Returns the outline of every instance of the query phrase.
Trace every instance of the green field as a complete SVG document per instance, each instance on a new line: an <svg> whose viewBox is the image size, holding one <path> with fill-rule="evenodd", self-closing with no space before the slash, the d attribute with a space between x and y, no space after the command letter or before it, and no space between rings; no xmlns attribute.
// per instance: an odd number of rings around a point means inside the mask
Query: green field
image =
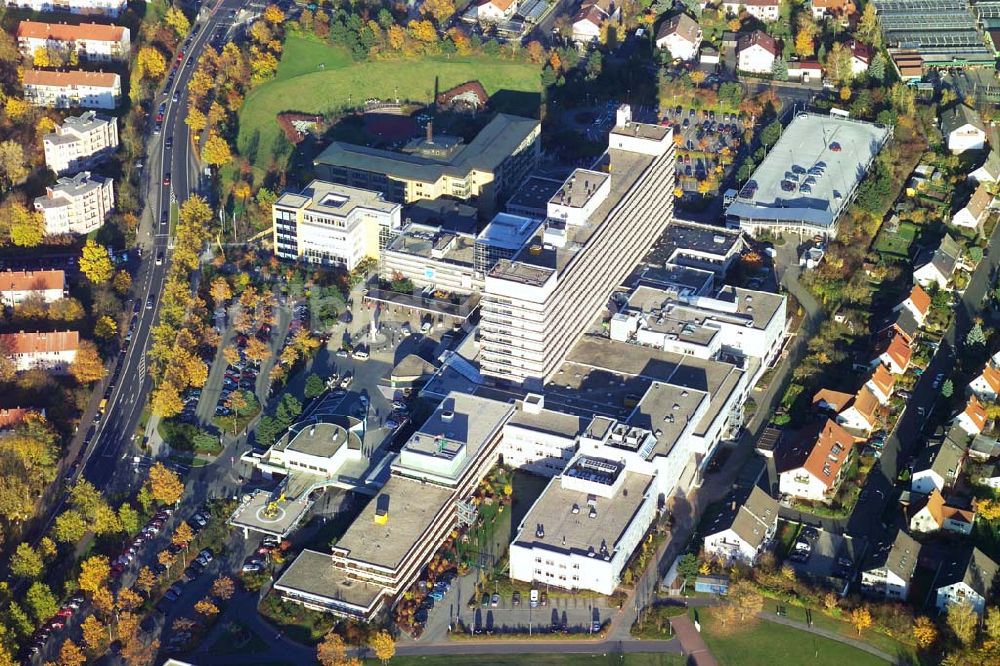
<svg viewBox="0 0 1000 666"><path fill-rule="evenodd" d="M916 229L915 225L909 222L904 222L899 225L898 231L891 232L884 227L877 237L874 245L874 249L883 254L889 254L906 259L909 255L909 249L915 238L916 234Z"/></svg>
<svg viewBox="0 0 1000 666"><path fill-rule="evenodd" d="M540 69L535 65L482 56L450 57L441 56L381 61L353 62L346 50L296 36L288 36L276 78L255 89L248 95L240 112L238 146L241 153L251 158L258 177L265 171L275 150L275 142L281 131L275 119L280 112L324 113L341 109L349 105L358 106L369 98L390 99L398 95L403 100L430 102L433 96L436 79L440 91L470 80L479 80L491 95L500 90L535 93L540 91Z"/></svg>
<svg viewBox="0 0 1000 666"><path fill-rule="evenodd" d="M855 666L883 666L886 662L875 656L854 647L794 628L761 620L749 627L739 628L729 634L720 634L709 609L701 608L699 612L703 628L702 635L710 651L721 666L773 666L777 664L808 664L812 666L841 666L846 663Z"/></svg>
<svg viewBox="0 0 1000 666"><path fill-rule="evenodd" d="M491 666L523 666L527 664L534 666L682 666L688 662L680 654L654 653L614 654L508 654L502 646L497 646L497 651L486 658L482 655L428 656L427 657L401 656L394 657L391 661L392 666L481 666L487 663ZM364 662L373 666L380 663L374 659Z"/></svg>

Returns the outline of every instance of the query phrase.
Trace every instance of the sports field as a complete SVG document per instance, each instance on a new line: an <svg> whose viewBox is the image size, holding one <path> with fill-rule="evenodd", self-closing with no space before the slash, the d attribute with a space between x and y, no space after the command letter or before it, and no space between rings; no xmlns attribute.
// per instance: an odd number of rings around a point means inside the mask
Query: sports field
<svg viewBox="0 0 1000 666"><path fill-rule="evenodd" d="M369 98L390 99L396 96L404 100L430 102L434 94L435 78L441 91L470 80L479 80L491 95L500 90L533 93L540 92L540 71L537 65L482 56L452 57L439 56L381 61L353 62L346 50L296 36L288 36L276 78L255 89L248 95L240 112L239 151L246 156L250 152L257 176L261 176L271 159L277 138L281 131L276 121L277 114L286 111L318 113L359 105Z"/></svg>

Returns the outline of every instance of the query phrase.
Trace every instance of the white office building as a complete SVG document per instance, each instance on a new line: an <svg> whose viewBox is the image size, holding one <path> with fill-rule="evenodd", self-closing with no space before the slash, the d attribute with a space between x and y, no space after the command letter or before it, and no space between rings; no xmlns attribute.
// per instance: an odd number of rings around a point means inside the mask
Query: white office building
<svg viewBox="0 0 1000 666"><path fill-rule="evenodd" d="M32 21L20 21L17 31L18 45L23 56L31 57L41 49L54 50L62 54L75 53L80 61L100 62L127 61L131 48L130 31L127 27L94 23L75 25L63 23L48 23Z"/></svg>
<svg viewBox="0 0 1000 666"><path fill-rule="evenodd" d="M365 258L379 258L379 252L401 225L401 204L387 201L381 193L318 180L314 180L300 193L286 192L272 205L273 237L277 256L283 259L298 260L329 266L339 266L351 271Z"/></svg>
<svg viewBox="0 0 1000 666"><path fill-rule="evenodd" d="M92 175L86 170L71 177L63 177L58 179L55 186L47 187L45 196L37 197L34 201L34 208L44 216L46 234L78 233L83 234L92 232L100 227L114 207L114 195L112 179Z"/></svg>
<svg viewBox="0 0 1000 666"><path fill-rule="evenodd" d="M114 152L119 144L117 122L115 118L102 116L93 111L87 111L80 115L67 117L61 125L56 125L54 132L43 135L43 143L46 165L59 176L95 165L104 157Z"/></svg>
<svg viewBox="0 0 1000 666"><path fill-rule="evenodd" d="M542 229L513 260L501 259L486 276L481 312L482 343L480 362L483 374L515 382L542 382L552 374L573 343L606 300L613 286L622 282L669 223L673 215L674 147L671 128L632 122L629 106L619 108L616 125L611 131L606 159L609 174L573 174L549 204L549 217ZM586 218L581 211L592 211Z"/></svg>
<svg viewBox="0 0 1000 666"><path fill-rule="evenodd" d="M576 453L578 437L585 429L588 421L578 416L545 408L543 395L529 394L515 405L515 411L504 427L501 454L504 464L514 468L549 477L561 474Z"/></svg>
<svg viewBox="0 0 1000 666"><path fill-rule="evenodd" d="M121 96L121 85L120 76L116 73L94 72L77 70L67 71L55 71L30 69L23 73L24 99L34 106L60 108L87 108L110 109L116 108Z"/></svg>

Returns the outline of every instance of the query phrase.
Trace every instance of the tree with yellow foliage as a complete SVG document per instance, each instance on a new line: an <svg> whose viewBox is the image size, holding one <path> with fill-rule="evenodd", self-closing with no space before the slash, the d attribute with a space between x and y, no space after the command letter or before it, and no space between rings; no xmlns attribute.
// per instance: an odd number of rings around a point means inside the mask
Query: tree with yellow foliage
<svg viewBox="0 0 1000 666"><path fill-rule="evenodd" d="M94 335L99 338L107 340L112 338L118 333L118 327L116 321L108 315L101 315L95 324L94 329Z"/></svg>
<svg viewBox="0 0 1000 666"><path fill-rule="evenodd" d="M124 611L132 611L138 608L142 605L143 601L142 597L132 589L128 588L123 588L118 593L116 604L118 609Z"/></svg>
<svg viewBox="0 0 1000 666"><path fill-rule="evenodd" d="M151 397L151 404L153 412L162 418L168 418L175 416L183 411L184 403L181 394L181 389L171 382L167 381L163 381L154 390Z"/></svg>
<svg viewBox="0 0 1000 666"><path fill-rule="evenodd" d="M86 617L81 626L82 637L84 642L92 653L100 653L104 648L108 640L109 630L107 626L98 619L96 615L91 614Z"/></svg>
<svg viewBox="0 0 1000 666"><path fill-rule="evenodd" d="M858 635L860 636L864 630L870 627L872 623L872 618L869 610L865 607L861 606L852 610L849 616L849 620L852 626L858 631Z"/></svg>
<svg viewBox="0 0 1000 666"><path fill-rule="evenodd" d="M443 25L455 14L456 8L453 0L425 0L420 7L420 13L423 15L431 15L439 25Z"/></svg>
<svg viewBox="0 0 1000 666"><path fill-rule="evenodd" d="M317 646L317 660L323 666L361 666L362 660L347 656L347 648L342 637L331 630Z"/></svg>
<svg viewBox="0 0 1000 666"><path fill-rule="evenodd" d="M156 463L150 469L148 482L152 496L156 501L169 505L174 505L181 500L184 490L184 484L176 473L166 467L161 463Z"/></svg>
<svg viewBox="0 0 1000 666"><path fill-rule="evenodd" d="M48 116L42 116L36 123L35 129L37 135L43 135L49 133L54 132L56 124L52 118Z"/></svg>
<svg viewBox="0 0 1000 666"><path fill-rule="evenodd" d="M193 540L194 536L193 532L190 527L186 522L181 522L171 536L171 541L173 545L185 547Z"/></svg>
<svg viewBox="0 0 1000 666"><path fill-rule="evenodd" d="M213 617L219 613L219 609L209 598L205 598L198 601L194 606L195 611L206 618L210 618Z"/></svg>
<svg viewBox="0 0 1000 666"><path fill-rule="evenodd" d="M40 245L45 235L45 223L42 214L36 211L30 211L23 205L13 200L7 208L8 220L11 242L17 247L35 247Z"/></svg>
<svg viewBox="0 0 1000 666"><path fill-rule="evenodd" d="M282 24L285 19L285 14L279 7L273 4L269 4L264 10L263 15L264 20L276 26Z"/></svg>
<svg viewBox="0 0 1000 666"><path fill-rule="evenodd" d="M916 644L920 649L925 650L935 643L939 634L937 627L931 619L925 616L920 616L915 619L912 631L914 640Z"/></svg>
<svg viewBox="0 0 1000 666"><path fill-rule="evenodd" d="M104 378L107 372L95 345L91 341L83 340L79 343L76 355L69 368L70 373L79 384L86 385Z"/></svg>
<svg viewBox="0 0 1000 666"><path fill-rule="evenodd" d="M80 589L84 591L92 594L106 585L110 574L110 564L107 557L98 555L99 556L92 556L82 562L78 582Z"/></svg>
<svg viewBox="0 0 1000 666"><path fill-rule="evenodd" d="M87 239L79 263L80 270L91 283L100 284L108 282L112 277L114 269L109 252L106 247L99 245L94 239Z"/></svg>
<svg viewBox="0 0 1000 666"><path fill-rule="evenodd" d="M136 581L136 586L141 590L148 595L156 583L156 576L152 570L148 566L144 566L138 573Z"/></svg>
<svg viewBox="0 0 1000 666"><path fill-rule="evenodd" d="M59 666L84 666L87 661L87 657L81 648L71 639L67 639L63 643L60 649L58 661Z"/></svg>
<svg viewBox="0 0 1000 666"><path fill-rule="evenodd" d="M220 167L232 161L232 155L231 150L228 144L224 139L213 132L206 141L202 150L202 158L204 162L212 166Z"/></svg>
<svg viewBox="0 0 1000 666"><path fill-rule="evenodd" d="M437 42L438 38L437 30L432 22L428 20L412 20L408 26L411 35L417 40L424 43L431 44Z"/></svg>
<svg viewBox="0 0 1000 666"><path fill-rule="evenodd" d="M985 499L977 501L976 508L980 518L987 521L992 521L1000 519L1000 501Z"/></svg>
<svg viewBox="0 0 1000 666"><path fill-rule="evenodd" d="M375 656L382 664L386 664L394 657L396 650L395 642L391 634L385 631L379 631L372 636L369 641L369 645L372 649Z"/></svg>
<svg viewBox="0 0 1000 666"><path fill-rule="evenodd" d="M155 80L162 78L166 71L166 61L162 53L156 48L152 46L143 46L137 53L135 66L140 79Z"/></svg>
<svg viewBox="0 0 1000 666"><path fill-rule="evenodd" d="M391 25L387 31L387 36L389 47L394 51L399 51L403 49L406 41L406 31L401 27L397 25Z"/></svg>
<svg viewBox="0 0 1000 666"><path fill-rule="evenodd" d="M16 121L23 117L28 111L30 106L24 99L11 96L6 98L5 105L5 113L10 119Z"/></svg>
<svg viewBox="0 0 1000 666"><path fill-rule="evenodd" d="M177 37L182 38L191 30L190 22L184 13L175 6L171 6L166 13L164 19L167 25L173 29Z"/></svg>

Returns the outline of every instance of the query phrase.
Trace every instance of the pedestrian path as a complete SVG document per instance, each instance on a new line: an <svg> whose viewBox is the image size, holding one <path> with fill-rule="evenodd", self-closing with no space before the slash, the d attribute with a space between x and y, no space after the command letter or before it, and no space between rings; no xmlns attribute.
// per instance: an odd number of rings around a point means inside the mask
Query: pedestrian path
<svg viewBox="0 0 1000 666"><path fill-rule="evenodd" d="M866 642L847 637L838 632L821 628L769 612L763 611L757 615L767 621L791 627L851 646L885 660L890 663L896 663L896 657L877 648Z"/></svg>
<svg viewBox="0 0 1000 666"><path fill-rule="evenodd" d="M684 654L698 666L718 666L718 663L709 651L707 645L691 620L686 616L680 616L671 620L671 624L680 644Z"/></svg>

